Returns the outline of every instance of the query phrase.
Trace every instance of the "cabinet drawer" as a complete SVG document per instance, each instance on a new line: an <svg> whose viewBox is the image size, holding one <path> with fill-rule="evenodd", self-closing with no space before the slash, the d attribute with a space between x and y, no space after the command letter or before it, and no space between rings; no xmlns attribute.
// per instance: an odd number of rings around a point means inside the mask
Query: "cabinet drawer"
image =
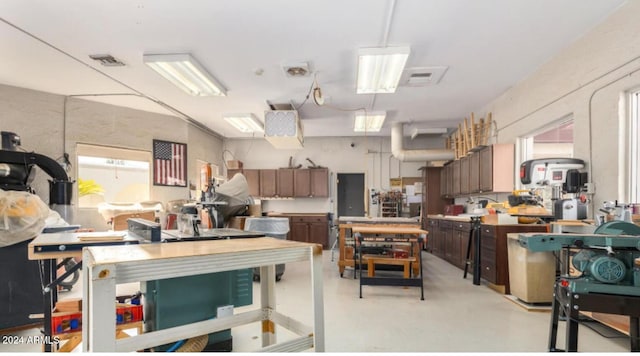
<svg viewBox="0 0 640 356"><path fill-rule="evenodd" d="M428 222L428 226L433 228L434 227L438 227L439 225L439 221L437 220L429 219Z"/></svg>
<svg viewBox="0 0 640 356"><path fill-rule="evenodd" d="M454 229L468 232L471 231L471 224L466 222L455 222L454 221L453 226Z"/></svg>
<svg viewBox="0 0 640 356"><path fill-rule="evenodd" d="M453 227L453 223L452 221L442 220L440 222L440 227L443 228L448 229Z"/></svg>
<svg viewBox="0 0 640 356"><path fill-rule="evenodd" d="M291 222L293 223L297 222L304 223L309 223L320 222L327 223L328 221L326 217L324 216L291 216Z"/></svg>
<svg viewBox="0 0 640 356"><path fill-rule="evenodd" d="M484 235L491 236L495 237L496 233L496 227L493 225L481 225L481 233L484 237Z"/></svg>

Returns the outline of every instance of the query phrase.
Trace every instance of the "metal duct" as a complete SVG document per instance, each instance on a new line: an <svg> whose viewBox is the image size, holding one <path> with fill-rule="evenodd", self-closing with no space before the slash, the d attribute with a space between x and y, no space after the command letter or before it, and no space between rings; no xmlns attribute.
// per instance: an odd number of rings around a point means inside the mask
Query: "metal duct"
<svg viewBox="0 0 640 356"><path fill-rule="evenodd" d="M420 162L429 161L445 161L454 159L454 154L453 150L443 149L417 150L405 150L403 147L403 130L404 124L400 122L397 122L393 124L391 131L391 151L393 156L400 161Z"/></svg>

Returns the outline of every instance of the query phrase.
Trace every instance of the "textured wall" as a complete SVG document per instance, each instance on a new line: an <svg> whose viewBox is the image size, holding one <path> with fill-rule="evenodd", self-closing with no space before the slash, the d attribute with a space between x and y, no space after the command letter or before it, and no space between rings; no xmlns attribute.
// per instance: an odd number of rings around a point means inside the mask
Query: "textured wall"
<svg viewBox="0 0 640 356"><path fill-rule="evenodd" d="M17 132L22 137L22 145L25 150L37 152L55 159L62 156L64 150L70 154L71 162L76 160L75 148L77 143L83 143L145 150L152 152L152 139L158 139L186 143L188 147L188 179L195 182L198 177L196 159L221 164L222 141L176 117L141 111L75 98L67 99L66 110L63 96L8 86L0 85L0 130ZM151 186L150 199L165 202L176 199L184 199L189 197L188 188L174 187ZM48 186L46 174L40 172L34 186L39 196L48 204ZM77 172L75 164L68 174L76 180ZM97 225L95 221L89 221L79 217L91 225ZM84 217L86 212L78 211L76 215Z"/></svg>
<svg viewBox="0 0 640 356"><path fill-rule="evenodd" d="M626 149L618 145L626 139L621 134L624 128L627 105L621 98L625 98L628 92L640 88L640 53L640 22L636 20L640 9L640 1L631 1L589 33L542 66L529 77L516 85L478 112L491 111L498 125L498 142L515 142L517 138L572 113L574 118L574 157L583 159L588 162L592 180L596 183L596 193L594 200L597 208L605 200L626 200Z"/></svg>

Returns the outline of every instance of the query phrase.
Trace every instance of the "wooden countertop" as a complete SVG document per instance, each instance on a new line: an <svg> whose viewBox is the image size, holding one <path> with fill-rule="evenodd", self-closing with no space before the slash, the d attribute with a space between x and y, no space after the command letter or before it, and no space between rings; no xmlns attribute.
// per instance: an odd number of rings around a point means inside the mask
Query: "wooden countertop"
<svg viewBox="0 0 640 356"><path fill-rule="evenodd" d="M427 218L432 219L436 219L452 221L463 222L471 222L471 221L470 217L447 216L443 215L428 215ZM494 223L486 222L482 222L482 225L497 226L527 226L542 225L540 224L517 224L519 223L514 224Z"/></svg>
<svg viewBox="0 0 640 356"><path fill-rule="evenodd" d="M268 211L267 216L271 217L275 217L284 216L282 217L289 216L316 216L325 217L330 213L289 213L273 212L269 212Z"/></svg>

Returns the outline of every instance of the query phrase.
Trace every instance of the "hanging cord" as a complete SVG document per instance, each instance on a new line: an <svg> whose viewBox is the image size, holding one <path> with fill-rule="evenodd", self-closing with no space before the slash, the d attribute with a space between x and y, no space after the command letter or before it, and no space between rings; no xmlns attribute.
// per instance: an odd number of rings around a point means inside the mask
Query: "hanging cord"
<svg viewBox="0 0 640 356"><path fill-rule="evenodd" d="M314 87L318 88L317 81L317 72L314 73L314 78L311 84L303 102L296 107L295 105L293 109L297 110L303 106L308 100L311 94L314 90Z"/></svg>

